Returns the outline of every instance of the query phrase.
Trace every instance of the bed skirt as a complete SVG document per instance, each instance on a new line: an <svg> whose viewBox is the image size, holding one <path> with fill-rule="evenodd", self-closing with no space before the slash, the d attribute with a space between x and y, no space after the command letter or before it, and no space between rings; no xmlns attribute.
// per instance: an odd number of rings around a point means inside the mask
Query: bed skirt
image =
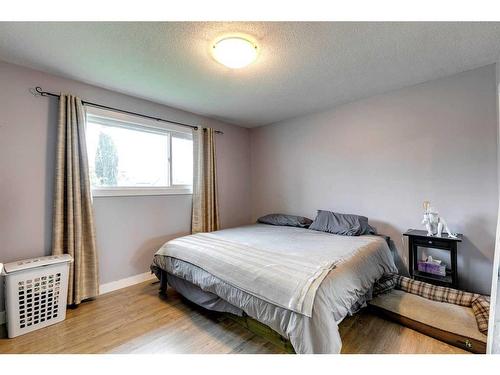
<svg viewBox="0 0 500 375"><path fill-rule="evenodd" d="M248 316L239 308L231 304L214 294L203 290L197 286L185 280L175 276L163 270L157 268L154 271L160 282L160 293L167 296L167 289L169 285L185 298L197 305L205 309L222 313L224 317L228 318L257 335L263 338L282 349L287 353L294 354L295 351L291 342L269 327Z"/></svg>

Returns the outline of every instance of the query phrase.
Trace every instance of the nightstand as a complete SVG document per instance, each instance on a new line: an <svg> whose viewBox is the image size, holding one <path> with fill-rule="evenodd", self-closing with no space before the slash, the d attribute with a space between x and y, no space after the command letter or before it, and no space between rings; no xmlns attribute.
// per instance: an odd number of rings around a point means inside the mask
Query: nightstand
<svg viewBox="0 0 500 375"><path fill-rule="evenodd" d="M445 286L453 288L458 288L457 260L457 244L463 240L462 234L458 234L456 238L448 237L448 233L443 233L441 237L427 235L427 231L423 230L410 229L402 235L409 237L409 270L410 276L414 279L430 283L436 285ZM425 272L419 271L417 267L418 253L419 247L424 248L444 250L450 252L450 266L446 270L446 276L440 276Z"/></svg>

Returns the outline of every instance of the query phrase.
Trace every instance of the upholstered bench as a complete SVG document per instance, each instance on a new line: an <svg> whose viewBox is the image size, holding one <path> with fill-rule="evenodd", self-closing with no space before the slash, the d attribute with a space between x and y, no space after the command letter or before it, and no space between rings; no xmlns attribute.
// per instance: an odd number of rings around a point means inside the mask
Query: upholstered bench
<svg viewBox="0 0 500 375"><path fill-rule="evenodd" d="M370 308L377 313L427 335L474 353L486 353L486 335L480 332L473 310L469 307L431 300L402 290L395 289L387 293L379 295L369 302Z"/></svg>

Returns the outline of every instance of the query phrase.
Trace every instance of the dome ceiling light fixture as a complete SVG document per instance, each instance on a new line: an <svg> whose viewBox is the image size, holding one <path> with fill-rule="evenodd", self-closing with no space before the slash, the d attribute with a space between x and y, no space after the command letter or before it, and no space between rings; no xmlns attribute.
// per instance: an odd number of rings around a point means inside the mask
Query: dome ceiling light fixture
<svg viewBox="0 0 500 375"><path fill-rule="evenodd" d="M212 46L212 53L215 60L223 65L232 69L240 69L254 62L257 57L258 48L256 44L243 37L235 36L234 36L221 39Z"/></svg>

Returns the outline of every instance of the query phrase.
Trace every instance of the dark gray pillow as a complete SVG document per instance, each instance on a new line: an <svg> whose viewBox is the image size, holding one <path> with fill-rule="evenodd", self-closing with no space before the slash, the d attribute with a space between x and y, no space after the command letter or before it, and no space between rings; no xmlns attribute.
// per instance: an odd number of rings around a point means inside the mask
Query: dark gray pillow
<svg viewBox="0 0 500 375"><path fill-rule="evenodd" d="M308 228L313 221L310 219L305 217L283 214L269 214L259 218L257 221L260 223L272 225L283 226L290 226L295 227Z"/></svg>
<svg viewBox="0 0 500 375"><path fill-rule="evenodd" d="M368 224L368 219L367 217L351 214L344 214L327 211L319 210L314 222L310 225L309 229L341 235L352 236L357 236L367 234L376 234L376 230Z"/></svg>

